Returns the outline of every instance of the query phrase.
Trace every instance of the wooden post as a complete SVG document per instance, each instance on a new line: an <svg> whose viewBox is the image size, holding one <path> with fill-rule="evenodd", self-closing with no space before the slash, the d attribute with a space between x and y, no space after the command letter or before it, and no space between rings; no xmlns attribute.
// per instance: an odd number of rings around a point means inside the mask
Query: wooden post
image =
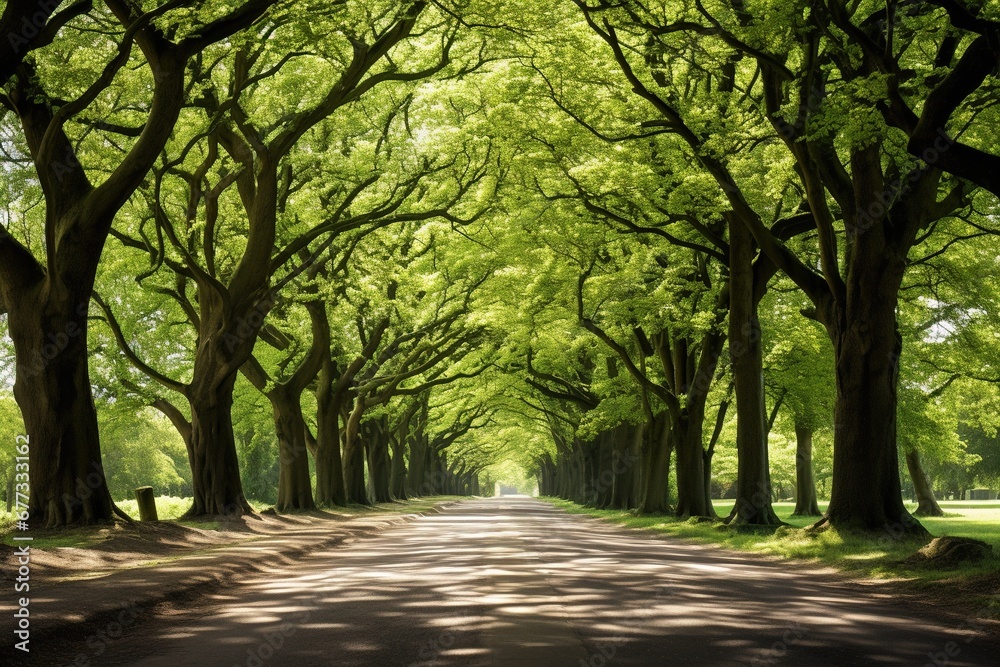
<svg viewBox="0 0 1000 667"><path fill-rule="evenodd" d="M158 521L158 517L153 489L151 486L143 486L135 489L135 494L138 506L141 521Z"/></svg>

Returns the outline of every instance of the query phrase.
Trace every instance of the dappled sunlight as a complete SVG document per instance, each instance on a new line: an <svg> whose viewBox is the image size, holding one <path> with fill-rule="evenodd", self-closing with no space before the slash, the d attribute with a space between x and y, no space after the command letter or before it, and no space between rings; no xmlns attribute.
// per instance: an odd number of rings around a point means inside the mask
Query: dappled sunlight
<svg viewBox="0 0 1000 667"><path fill-rule="evenodd" d="M788 665L916 665L947 642L965 637L947 623L931 622L901 606L876 601L819 569L803 569L698 545L678 543L618 528L588 517L567 514L535 500L502 498L467 502L354 544L316 551L293 570L255 576L243 583L239 594L212 595L204 607L214 611L185 618L181 627L163 628L151 624L141 642L150 657L127 663L146 666L244 664L267 637L282 645L262 664L307 666L425 665L577 665L602 652L614 652L609 665L659 665L669 661L687 665L732 665L771 661L776 646ZM948 663L952 667L978 666L988 640L978 638ZM107 665L137 649L131 639L112 646ZM183 649L171 641L188 636Z"/></svg>

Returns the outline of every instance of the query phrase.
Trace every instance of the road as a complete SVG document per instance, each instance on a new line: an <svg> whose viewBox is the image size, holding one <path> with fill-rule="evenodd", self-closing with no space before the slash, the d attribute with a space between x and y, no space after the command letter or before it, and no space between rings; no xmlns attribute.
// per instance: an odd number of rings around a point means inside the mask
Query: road
<svg viewBox="0 0 1000 667"><path fill-rule="evenodd" d="M933 613L872 597L857 586L814 569L758 559L742 559L736 553L654 537L560 511L543 502L525 497L466 501L363 540L312 555L291 571L278 570L197 600L197 608L144 621L105 645L106 651L90 664L152 667L201 666L388 667L475 666L604 667L652 665L811 667L851 665L958 667L998 665L1000 642Z"/></svg>

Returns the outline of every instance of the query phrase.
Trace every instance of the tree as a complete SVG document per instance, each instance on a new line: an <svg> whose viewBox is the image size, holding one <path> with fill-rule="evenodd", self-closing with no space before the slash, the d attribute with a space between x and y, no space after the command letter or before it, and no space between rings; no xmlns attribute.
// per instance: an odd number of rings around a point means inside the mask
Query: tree
<svg viewBox="0 0 1000 667"><path fill-rule="evenodd" d="M123 1L109 0L105 3L121 31L100 36L100 45L82 57L92 57L88 81L65 81L49 64L47 56L66 59L86 40L95 39L90 28L98 19L83 13L91 3L79 3L50 18L44 29L25 46L36 50L18 53L18 64L5 62L3 70L15 69L14 81L0 98L0 103L19 120L25 146L20 149L31 157L45 201L44 247L31 248L0 229L0 312L5 312L17 357L17 378L14 391L32 440L30 510L36 522L50 527L111 520L113 507L101 461L97 421L88 377L87 354L87 313L98 264L115 216L142 181L161 148L167 143L183 103L186 63L204 48L249 26L273 4L273 0L251 0L204 24L196 11L183 21L171 20L171 10L196 5L192 2L170 3L144 13ZM88 109L105 109L123 94L129 96L145 122L123 132L134 139L124 153L107 161L90 156L102 140L85 141ZM137 59L149 76L140 86L113 91ZM15 21L22 10L9 3L2 21ZM135 45L141 50L142 59L132 58ZM45 1L43 14L57 6ZM93 182L102 173L109 173L101 183ZM57 40L59 28L67 37ZM39 47L51 41L44 54Z"/></svg>
<svg viewBox="0 0 1000 667"><path fill-rule="evenodd" d="M458 289L454 291L444 288L433 308L422 314L410 325L396 328L389 337L382 337L383 345L377 348L370 361L356 377L353 392L353 404L346 412L343 453L345 486L348 501L363 504L370 502L364 481L365 447L368 451L369 475L376 503L390 501L389 432L385 417L365 421L366 412L387 403L395 396L419 395L434 387L478 375L483 370L481 365L465 371L453 370L447 373L447 362L465 358L471 362L473 351L482 338L482 330L464 324L462 318L468 313L473 292L483 279L474 279L468 284L457 283Z"/></svg>
<svg viewBox="0 0 1000 667"><path fill-rule="evenodd" d="M311 326L311 336L309 345L293 344L286 357L277 363L282 376L272 378L255 356L251 356L241 369L257 390L262 392L272 406L275 431L278 439L279 479L275 509L281 511L314 509L316 505L313 498L311 477L309 468L306 426L302 408L302 396L308 385L313 382L320 370L324 357L328 355L329 339L326 321L325 304L313 295L313 299L303 304ZM304 353L296 348L305 347Z"/></svg>
<svg viewBox="0 0 1000 667"><path fill-rule="evenodd" d="M266 317L277 302L279 292L346 234L358 230L370 231L392 224L441 218L462 222L451 210L485 175L477 156L459 149L458 155L433 158L424 150L396 158L395 141L418 145L397 115L398 88L437 74L448 65L456 33L448 21L426 16L428 31L418 27L428 3L416 2L375 17L333 13L328 37L317 58L337 73L336 82L301 108L276 109L263 102L268 91L301 84L294 62L306 53L283 51L285 40L298 40L309 33L308 16L284 16L267 25L273 38L198 66L199 96L194 102L204 115L205 130L195 132L154 170L148 214L157 227L157 239L119 235L125 244L148 253L155 269L173 272L178 288L169 291L198 332L190 380L180 383L155 372L149 375L186 398L191 410L191 446L195 493L191 515L250 512L241 491L231 420L232 394L238 370L248 361ZM334 183L300 193L305 181L293 166L298 159L316 161L319 173L329 170L326 159L345 170ZM355 135L335 137L327 118L350 113L360 126L347 125ZM290 200L309 193L319 199L321 215L301 215ZM423 183L430 175L455 177L454 186L429 193ZM333 153L342 141L358 141L366 149L346 152L344 164L336 164ZM322 152L296 151L309 134ZM379 110L374 124L363 103L370 99ZM411 60L413 69L400 70L395 59ZM216 85L212 70L220 70L227 84ZM367 172L357 172L358 163L370 165ZM425 60L424 47L434 54Z"/></svg>
<svg viewBox="0 0 1000 667"><path fill-rule="evenodd" d="M704 8L701 4L676 23L664 21L637 3L579 3L590 28L606 42L631 87L660 117L652 123L675 134L722 189L735 215L748 227L763 252L811 298L814 316L825 326L834 345L837 382L834 488L825 520L838 528L877 531L892 527L917 536L927 533L902 505L896 453L897 362L902 347L894 313L908 254L922 231L961 207L966 191L960 183L950 183L937 168L917 166L898 154L885 127L856 124L867 105L866 74L823 37L827 17L821 11L795 19L776 50L774 43L764 44L755 29L767 21L745 6ZM702 119L695 125L694 111L673 86L657 92L651 82L662 84L679 64L651 56L638 69L629 53L662 54L683 51L708 71L737 63L740 82L722 103L738 98L747 113L772 127L771 142L782 142L794 163L817 233L820 273L786 246L766 225L733 178L734 161L711 146ZM844 253L839 252L837 219L843 219Z"/></svg>
<svg viewBox="0 0 1000 667"><path fill-rule="evenodd" d="M770 314L765 332L764 341L766 351L764 370L768 386L775 400L776 408L789 413L796 446L795 463L795 506L792 516L820 516L816 488L813 458L814 436L818 432L832 427L834 394L832 350L819 323L801 316L800 310L808 306L807 300L791 287L769 295L763 309Z"/></svg>

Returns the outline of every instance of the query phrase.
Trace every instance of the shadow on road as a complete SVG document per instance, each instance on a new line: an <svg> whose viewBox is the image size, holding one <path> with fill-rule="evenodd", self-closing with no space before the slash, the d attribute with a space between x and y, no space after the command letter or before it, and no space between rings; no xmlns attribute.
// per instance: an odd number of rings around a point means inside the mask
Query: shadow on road
<svg viewBox="0 0 1000 667"><path fill-rule="evenodd" d="M873 598L821 571L758 560L742 560L732 552L649 537L586 517L566 514L545 503L527 498L499 498L466 502L367 539L312 554L293 569L277 568L265 576L257 576L226 592L200 600L197 609L161 615L110 641L92 664L160 666L190 665L233 666L498 666L727 665L887 665L965 667L995 665L1000 642L959 623L935 619L931 613Z"/></svg>

